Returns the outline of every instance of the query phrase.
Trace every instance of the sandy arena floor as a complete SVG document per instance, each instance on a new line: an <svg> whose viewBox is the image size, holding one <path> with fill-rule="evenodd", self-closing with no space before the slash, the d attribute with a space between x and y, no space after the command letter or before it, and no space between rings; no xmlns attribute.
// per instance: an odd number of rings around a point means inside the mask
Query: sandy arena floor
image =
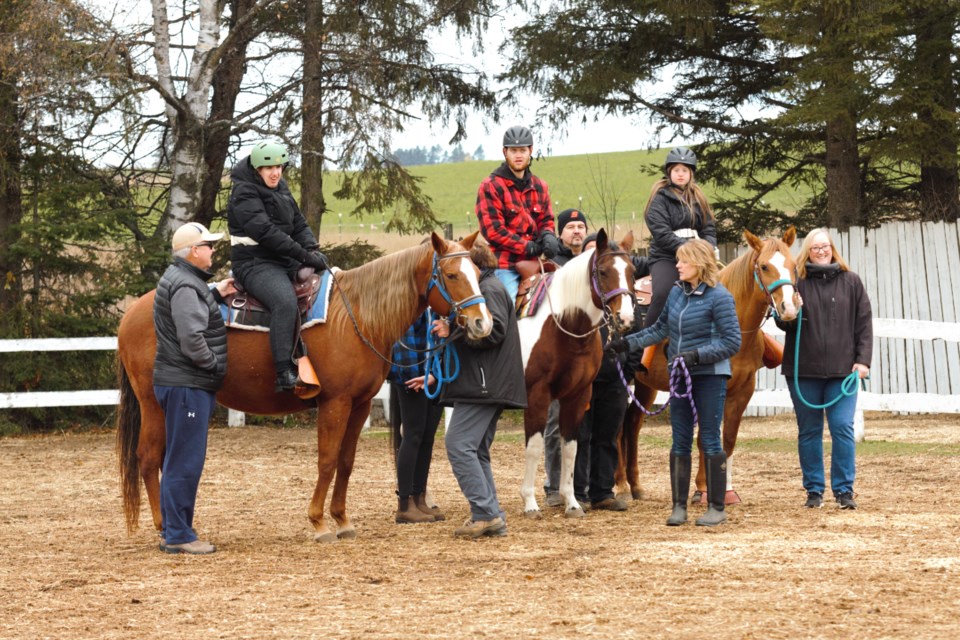
<svg viewBox="0 0 960 640"><path fill-rule="evenodd" d="M309 429L214 428L198 503L197 530L220 547L212 557L162 555L145 506L139 531L128 537L121 510L112 433L0 439L0 638L451 638L455 637L526 638L954 638L960 636L960 500L951 488L960 475L960 416L891 417L881 413L867 418L867 441L858 450L857 512L839 512L831 502L821 510L804 510L792 417L748 419L743 426L735 469L742 504L730 509L728 525L714 529L663 526L668 512L667 427L662 424L645 429L641 455L646 497L624 513L594 512L582 520L566 520L559 510L546 510L544 520L530 522L521 516L522 434L505 427L493 448L494 470L510 527L507 538L460 541L450 534L469 514L438 441L431 485L449 520L425 525L394 525L393 469L384 432L363 436L347 502L359 539L325 546L313 543L305 512L315 480L315 436Z"/></svg>

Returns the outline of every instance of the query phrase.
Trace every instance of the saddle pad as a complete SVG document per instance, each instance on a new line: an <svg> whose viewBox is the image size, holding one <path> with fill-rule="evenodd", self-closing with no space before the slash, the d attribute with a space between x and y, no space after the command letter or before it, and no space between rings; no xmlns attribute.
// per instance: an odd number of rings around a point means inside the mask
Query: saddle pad
<svg viewBox="0 0 960 640"><path fill-rule="evenodd" d="M329 306L329 300L332 288L332 273L328 270L321 273L319 289L316 300L302 321L301 329L305 329L317 324L325 323ZM269 328L269 314L253 314L256 320L252 322L243 316L243 310L229 307L225 304L220 304L220 311L226 325L230 328L268 332Z"/></svg>
<svg viewBox="0 0 960 640"><path fill-rule="evenodd" d="M536 280L523 295L522 299L518 299L517 310L517 315L518 319L534 316L546 298L546 292L553 277L553 273L545 273L547 274L533 276Z"/></svg>

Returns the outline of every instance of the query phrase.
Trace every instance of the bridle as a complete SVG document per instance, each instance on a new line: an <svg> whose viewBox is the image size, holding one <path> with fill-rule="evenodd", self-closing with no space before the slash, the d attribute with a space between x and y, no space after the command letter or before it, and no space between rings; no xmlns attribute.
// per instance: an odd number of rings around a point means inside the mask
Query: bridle
<svg viewBox="0 0 960 640"><path fill-rule="evenodd" d="M465 308L485 302L483 295L479 293L470 295L459 301L454 301L444 285L444 276L440 267L441 261L456 258L469 258L470 254L468 251L459 251L440 256L434 253L431 277L427 287L426 294L428 298L432 289L436 288L441 297L450 305L450 312L447 320L455 322L460 328L465 328L466 319L462 312Z"/></svg>
<svg viewBox="0 0 960 640"><path fill-rule="evenodd" d="M753 267L754 280L766 297L768 305L766 312L761 320L760 326L753 330L741 333L755 333L771 315L779 317L773 297L773 293L787 285L795 286L795 296L797 283L789 279L781 278L767 285L765 285L760 277L759 255L754 262ZM796 269L794 269L794 274L796 277Z"/></svg>
<svg viewBox="0 0 960 640"><path fill-rule="evenodd" d="M602 310L604 321L617 336L621 333L620 321L609 305L609 301L618 296L625 294L630 297L632 305L636 306L636 295L634 291L624 288L617 288L607 292L603 292L600 286L598 256L596 252L591 258L590 270L591 274L591 284L592 292L599 303L598 307ZM604 254L604 256L623 256L631 267L628 253L621 251L611 251Z"/></svg>

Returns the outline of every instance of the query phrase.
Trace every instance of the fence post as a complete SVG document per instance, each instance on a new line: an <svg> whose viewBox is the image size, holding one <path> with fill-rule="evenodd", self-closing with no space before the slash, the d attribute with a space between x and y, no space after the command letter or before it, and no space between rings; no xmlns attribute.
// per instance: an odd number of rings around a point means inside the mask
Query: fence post
<svg viewBox="0 0 960 640"><path fill-rule="evenodd" d="M443 226L444 238L449 241L453 239L453 223L445 223Z"/></svg>
<svg viewBox="0 0 960 640"><path fill-rule="evenodd" d="M240 427L245 425L245 413L232 409L228 409L228 426L233 427Z"/></svg>

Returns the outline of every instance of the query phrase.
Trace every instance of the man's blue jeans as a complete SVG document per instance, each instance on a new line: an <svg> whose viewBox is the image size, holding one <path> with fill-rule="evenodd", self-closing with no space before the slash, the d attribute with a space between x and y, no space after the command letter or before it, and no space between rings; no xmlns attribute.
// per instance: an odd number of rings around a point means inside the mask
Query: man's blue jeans
<svg viewBox="0 0 960 640"><path fill-rule="evenodd" d="M503 269L497 268L493 274L499 279L506 289L510 297L509 300L515 300L518 292L520 281L519 273L513 269Z"/></svg>
<svg viewBox="0 0 960 640"><path fill-rule="evenodd" d="M698 375L692 377L693 396L698 415L700 440L705 455L716 455L722 453L721 430L728 377L721 375ZM670 409L673 440L671 451L674 455L685 456L690 455L692 451L694 432L693 416L689 399L670 397ZM680 382L680 393L686 393L685 381Z"/></svg>
<svg viewBox="0 0 960 640"><path fill-rule="evenodd" d="M842 378L786 378L795 410L798 426L798 451L803 480L803 487L808 492L823 493L825 488L823 449L823 430L825 413L832 440L831 471L831 486L834 496L852 491L855 477L855 460L854 419L857 395L845 396L828 409L813 409L803 404L797 395L794 382L798 379L801 392L805 400L811 404L820 405L832 400L841 394Z"/></svg>

